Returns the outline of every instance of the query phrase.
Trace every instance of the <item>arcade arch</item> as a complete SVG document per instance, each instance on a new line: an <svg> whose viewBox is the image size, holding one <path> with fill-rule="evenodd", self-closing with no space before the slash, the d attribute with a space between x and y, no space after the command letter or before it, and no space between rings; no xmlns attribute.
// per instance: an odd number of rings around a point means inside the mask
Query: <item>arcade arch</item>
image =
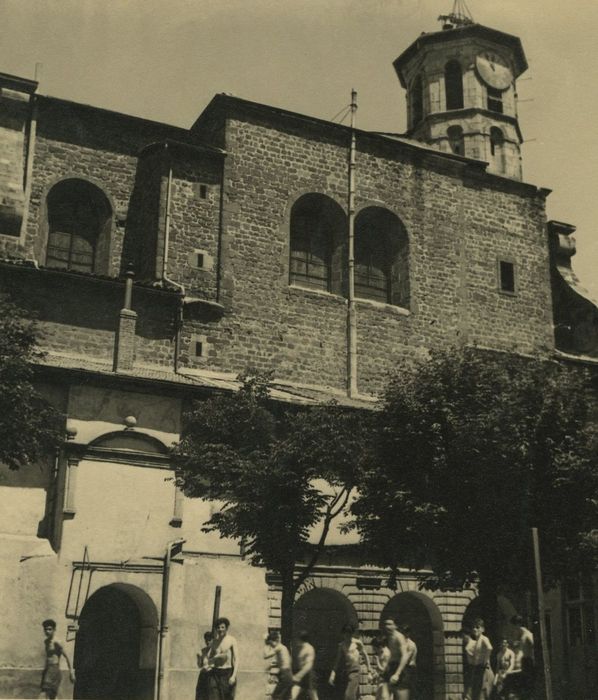
<svg viewBox="0 0 598 700"><path fill-rule="evenodd" d="M346 624L351 624L358 628L358 619L357 614L350 600L340 592L329 588L316 588L306 592L296 601L293 611L293 625L294 635L304 630L308 633L310 640L316 651L316 659L315 668L318 679L318 687L320 700L329 700L331 689L327 682L331 670L333 666L338 645L341 640L341 629Z"/></svg>
<svg viewBox="0 0 598 700"><path fill-rule="evenodd" d="M398 593L386 603L381 615L380 620L381 627L385 619L392 618L399 625L409 625L411 632L411 637L417 645L417 691L414 696L421 700L439 700L444 697L445 689L444 645L444 628L440 611L432 599L423 593L415 591Z"/></svg>

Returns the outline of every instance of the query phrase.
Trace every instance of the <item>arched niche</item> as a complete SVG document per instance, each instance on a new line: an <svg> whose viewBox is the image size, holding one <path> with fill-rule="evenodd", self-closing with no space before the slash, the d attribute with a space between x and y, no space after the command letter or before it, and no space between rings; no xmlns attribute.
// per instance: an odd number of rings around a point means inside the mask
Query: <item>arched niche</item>
<svg viewBox="0 0 598 700"><path fill-rule="evenodd" d="M289 226L290 257L289 262L289 283L335 293L341 293L342 288L344 239L346 231L346 216L339 204L328 196L320 193L306 193L299 197L291 207Z"/></svg>
<svg viewBox="0 0 598 700"><path fill-rule="evenodd" d="M318 689L320 693L320 700L325 700L330 697L330 687L327 682L331 670L333 666L338 645L341 640L341 629L346 624L352 624L356 629L358 625L357 614L350 600L339 591L329 588L316 588L306 592L296 601L293 611L293 631L295 636L302 631L307 631L311 644L315 647L316 653L315 669L318 679Z"/></svg>
<svg viewBox="0 0 598 700"><path fill-rule="evenodd" d="M47 237L45 263L47 267L99 274L110 274L110 253L113 210L107 195L100 187L85 179L73 177L60 180L50 189L46 197Z"/></svg>
<svg viewBox="0 0 598 700"><path fill-rule="evenodd" d="M403 307L409 309L410 297L409 266L409 243L406 230L398 216L386 208L378 206L368 206L358 212L355 221L355 295L359 298L366 298Z"/></svg>
<svg viewBox="0 0 598 700"><path fill-rule="evenodd" d="M447 62L444 73L445 82L446 110L462 109L464 105L463 90L463 80L461 64L458 61L453 59Z"/></svg>
<svg viewBox="0 0 598 700"><path fill-rule="evenodd" d="M416 696L418 700L439 700L445 696L444 627L440 611L430 596L417 591L401 592L391 598L385 606L380 617L381 627L386 619L393 619L399 627L406 624L411 628L411 637L415 642L418 648L417 659L417 691Z"/></svg>

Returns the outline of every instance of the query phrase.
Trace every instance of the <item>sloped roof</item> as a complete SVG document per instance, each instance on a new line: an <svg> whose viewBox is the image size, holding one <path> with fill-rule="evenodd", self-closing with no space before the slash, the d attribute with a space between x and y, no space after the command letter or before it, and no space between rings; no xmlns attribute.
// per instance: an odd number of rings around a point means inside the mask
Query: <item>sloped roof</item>
<svg viewBox="0 0 598 700"><path fill-rule="evenodd" d="M128 371L113 372L112 362L92 359L86 356L71 355L63 353L48 352L36 363L43 367L72 371L100 377L108 377L169 384L173 387L205 389L227 392L237 391L241 385L236 373L228 373L194 369L175 371L167 367L160 367L139 365ZM309 386L273 379L270 394L272 399L283 402L301 405L316 405L334 401L344 407L375 409L377 403L376 397L366 395L350 398L342 391L334 388L321 386Z"/></svg>

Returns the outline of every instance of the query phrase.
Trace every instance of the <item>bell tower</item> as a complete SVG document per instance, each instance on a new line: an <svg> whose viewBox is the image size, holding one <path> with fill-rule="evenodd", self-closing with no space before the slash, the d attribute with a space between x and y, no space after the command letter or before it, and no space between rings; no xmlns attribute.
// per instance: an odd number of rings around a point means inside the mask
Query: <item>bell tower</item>
<svg viewBox="0 0 598 700"><path fill-rule="evenodd" d="M475 23L462 0L455 0L452 13L438 18L442 23L442 30L421 35L393 63L401 84L407 91L407 135L444 151L489 162L487 171L518 180L522 180L521 149L522 138L517 115L516 79L528 68L520 38Z"/></svg>

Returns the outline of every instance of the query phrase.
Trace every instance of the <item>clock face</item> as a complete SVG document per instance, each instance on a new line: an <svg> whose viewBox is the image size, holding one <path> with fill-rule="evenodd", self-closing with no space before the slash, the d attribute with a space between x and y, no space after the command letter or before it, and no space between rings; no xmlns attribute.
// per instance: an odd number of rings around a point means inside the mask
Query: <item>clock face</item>
<svg viewBox="0 0 598 700"><path fill-rule="evenodd" d="M507 61L499 54L491 51L487 51L480 54L476 57L476 66L477 72L481 80L488 86L494 89L502 91L506 90L511 85L512 79L512 73Z"/></svg>

